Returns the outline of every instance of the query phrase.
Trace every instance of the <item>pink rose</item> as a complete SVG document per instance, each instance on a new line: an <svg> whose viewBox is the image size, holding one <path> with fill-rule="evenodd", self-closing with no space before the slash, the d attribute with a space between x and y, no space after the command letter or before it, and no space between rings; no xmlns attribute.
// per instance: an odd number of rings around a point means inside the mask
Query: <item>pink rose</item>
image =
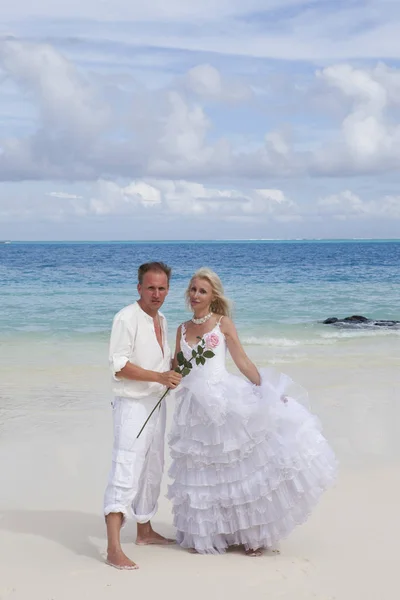
<svg viewBox="0 0 400 600"><path fill-rule="evenodd" d="M211 350L217 347L219 343L219 338L217 334L216 333L212 333L206 337L206 348L210 350Z"/></svg>

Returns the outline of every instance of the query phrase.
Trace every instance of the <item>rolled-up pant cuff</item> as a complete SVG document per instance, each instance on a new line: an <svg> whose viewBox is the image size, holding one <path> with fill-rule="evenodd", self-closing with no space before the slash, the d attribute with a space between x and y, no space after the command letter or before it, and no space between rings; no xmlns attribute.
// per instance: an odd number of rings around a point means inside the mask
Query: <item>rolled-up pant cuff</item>
<svg viewBox="0 0 400 600"><path fill-rule="evenodd" d="M152 519L156 513L158 509L158 503L156 503L155 507L149 514L143 515L134 514L133 510L128 511L125 507L119 505L109 506L104 509L104 516L106 517L110 514L122 514L124 524L130 512L132 517L136 522L141 524L146 523Z"/></svg>
<svg viewBox="0 0 400 600"><path fill-rule="evenodd" d="M135 514L132 509L131 513L133 518L137 523L141 524L146 523L151 520L154 516L158 509L158 504L157 502L154 508L150 513L146 515L143 515Z"/></svg>

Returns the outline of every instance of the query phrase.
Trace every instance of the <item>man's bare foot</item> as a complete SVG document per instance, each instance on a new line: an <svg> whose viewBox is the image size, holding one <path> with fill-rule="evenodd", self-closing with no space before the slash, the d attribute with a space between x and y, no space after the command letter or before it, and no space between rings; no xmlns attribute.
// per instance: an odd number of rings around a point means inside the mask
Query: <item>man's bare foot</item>
<svg viewBox="0 0 400 600"><path fill-rule="evenodd" d="M124 554L122 550L117 550L115 551L108 551L107 555L106 564L120 570L135 570L139 568L138 565L131 560Z"/></svg>
<svg viewBox="0 0 400 600"><path fill-rule="evenodd" d="M136 545L165 545L176 544L175 540L164 537L152 530L150 532L141 534L138 533L136 541Z"/></svg>
<svg viewBox="0 0 400 600"><path fill-rule="evenodd" d="M259 549L250 549L245 551L246 556L254 557L258 557L262 556L263 552L263 549L261 548L257 548Z"/></svg>

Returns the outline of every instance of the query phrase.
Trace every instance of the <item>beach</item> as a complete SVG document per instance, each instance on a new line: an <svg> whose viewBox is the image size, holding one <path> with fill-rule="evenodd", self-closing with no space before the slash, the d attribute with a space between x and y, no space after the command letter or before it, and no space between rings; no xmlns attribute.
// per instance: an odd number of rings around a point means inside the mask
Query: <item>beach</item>
<svg viewBox="0 0 400 600"><path fill-rule="evenodd" d="M326 493L310 519L281 544L281 554L250 558L235 550L219 556L192 555L177 547L136 547L134 522L129 521L122 535L124 551L140 565L139 571L120 572L104 564L106 538L101 504L111 458L112 433L110 380L107 364L108 329L113 315L129 297L134 298L134 283L117 279L90 289L88 282L96 282L97 273L85 266L86 284L76 278L77 262L67 270L53 257L53 276L45 275L42 260L39 282L37 266L18 271L16 256L11 264L3 258L1 275L9 293L3 296L0 354L1 403L0 408L0 600L43 600L93 597L97 600L135 595L197 599L218 597L293 600L391 600L397 598L397 543L400 533L400 439L398 435L400 374L399 330L342 329L317 323L316 308L320 302L320 317L347 315L352 291L367 290L357 307L375 318L396 318L399 286L390 271L372 286L342 278L335 301L333 284L322 276L319 290L302 296L303 282L291 282L287 270L282 277L288 281L283 297L285 312L276 311L263 321L258 300L259 289L257 281L244 291L245 270L237 275L226 273L231 295L237 300L238 329L247 351L259 366L271 365L283 371L308 390L311 409L321 418L325 434L340 460L338 483ZM182 309L177 309L191 263L178 271L174 290L165 310L170 322L170 344ZM154 525L159 532L173 537L171 506L165 496L168 477L166 472ZM173 396L167 399L169 427L174 404ZM304 297L309 297L308 315L304 306ZM141 247L138 259L149 251ZM25 306L29 322L21 315Z"/></svg>

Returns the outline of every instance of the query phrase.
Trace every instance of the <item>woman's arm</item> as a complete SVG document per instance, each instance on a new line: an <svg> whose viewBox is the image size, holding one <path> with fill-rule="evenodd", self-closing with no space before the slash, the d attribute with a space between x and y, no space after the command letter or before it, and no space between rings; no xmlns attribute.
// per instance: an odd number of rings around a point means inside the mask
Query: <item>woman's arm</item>
<svg viewBox="0 0 400 600"><path fill-rule="evenodd" d="M234 362L243 375L245 375L254 385L260 385L261 379L258 371L256 367L246 354L239 339L234 323L228 317L224 317L221 322L221 330L225 337L227 342L227 346Z"/></svg>

